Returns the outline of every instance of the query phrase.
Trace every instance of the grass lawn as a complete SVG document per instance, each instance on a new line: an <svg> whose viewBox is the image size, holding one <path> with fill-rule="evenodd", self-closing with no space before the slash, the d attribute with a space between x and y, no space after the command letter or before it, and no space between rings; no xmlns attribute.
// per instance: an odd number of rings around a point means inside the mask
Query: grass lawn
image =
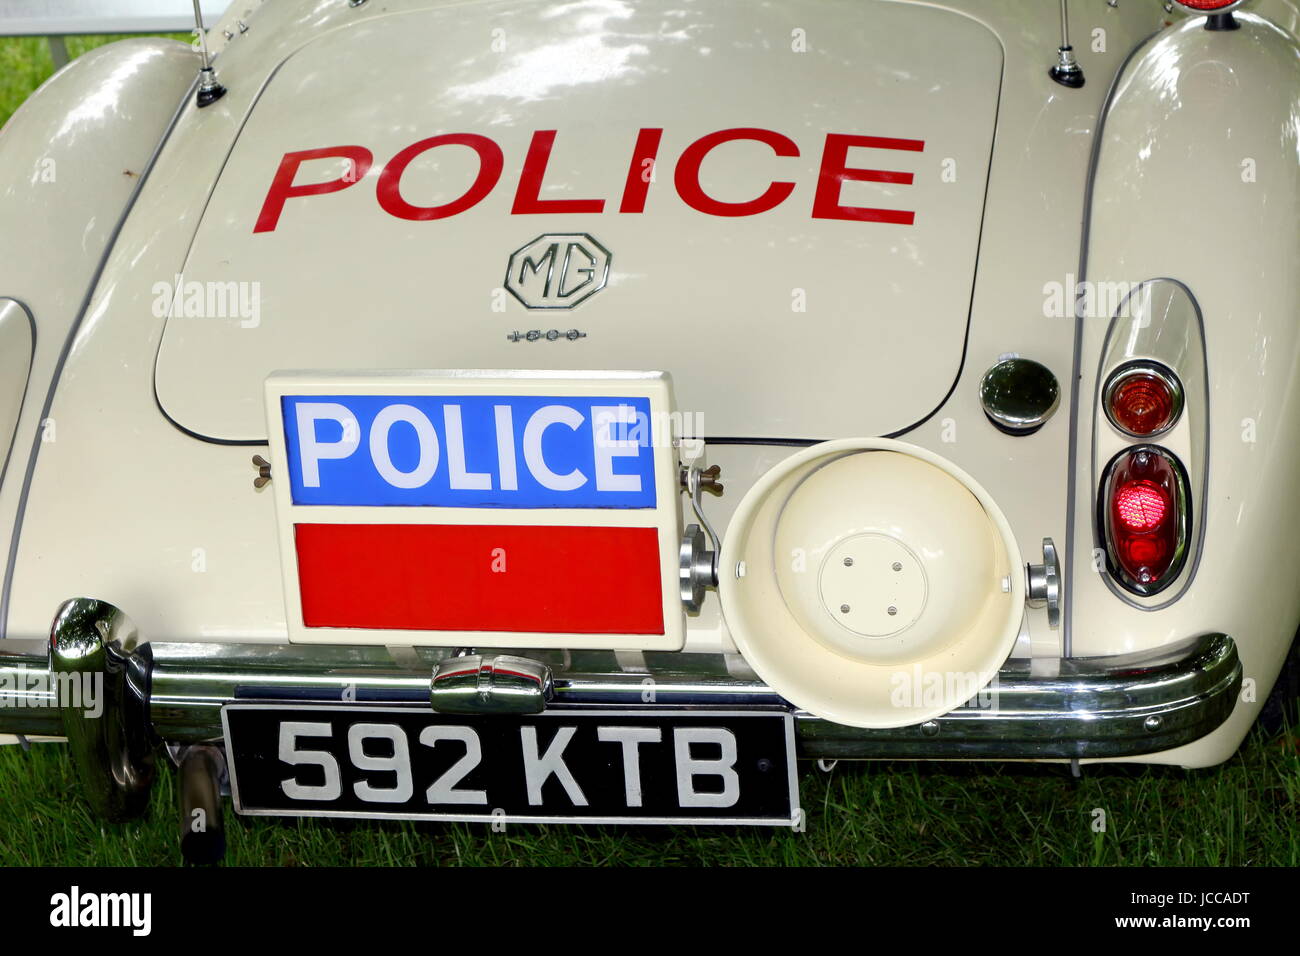
<svg viewBox="0 0 1300 956"><path fill-rule="evenodd" d="M801 781L807 832L735 829L514 826L495 834L487 826L270 820L227 815L228 863L247 865L479 864L494 865L637 864L1104 865L1300 865L1300 747L1295 736L1269 739L1257 733L1228 764L1205 772L1133 767L1090 769L1077 781L1063 768L991 764L839 764L829 775L807 765ZM17 747L0 747L0 865L104 865L167 864L179 862L177 800L173 774L163 765L147 817L126 826L100 825L80 800L64 747L38 743L27 753ZM0 38L0 125L53 70L45 40ZM117 37L68 37L72 57ZM1105 832L1094 831L1097 809L1105 811Z"/></svg>
<svg viewBox="0 0 1300 956"><path fill-rule="evenodd" d="M4 124L23 101L55 71L46 39L42 37L0 37L0 127ZM93 48L124 38L111 35L67 36L66 44L70 58L74 58ZM188 42L192 39L185 34L166 34L173 38Z"/></svg>
<svg viewBox="0 0 1300 956"><path fill-rule="evenodd" d="M746 828L572 827L514 825L497 834L486 825L290 820L235 816L226 805L227 864L294 866L357 865L705 865L834 864L933 866L1050 865L1300 865L1300 740L1255 736L1225 766L1205 771L1128 767L1091 768L1077 781L1062 767L992 764L840 763L828 774L801 763L806 832ZM177 863L179 822L174 774L162 763L150 810L142 820L121 826L98 824L76 794L76 781L63 746L37 743L26 753L17 747L0 748L0 865L163 865ZM1105 832L1094 831L1095 810L1105 810Z"/></svg>

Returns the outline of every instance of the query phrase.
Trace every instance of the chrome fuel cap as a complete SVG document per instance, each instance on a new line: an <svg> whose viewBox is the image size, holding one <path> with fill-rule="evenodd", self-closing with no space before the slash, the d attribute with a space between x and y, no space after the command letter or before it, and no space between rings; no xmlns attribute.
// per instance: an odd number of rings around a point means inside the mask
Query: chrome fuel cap
<svg viewBox="0 0 1300 956"><path fill-rule="evenodd" d="M1030 359L1015 357L998 362L985 373L980 384L981 404L989 420L1001 431L1014 435L1027 435L1036 432L1058 410L1060 390L1057 378L1047 367Z"/></svg>

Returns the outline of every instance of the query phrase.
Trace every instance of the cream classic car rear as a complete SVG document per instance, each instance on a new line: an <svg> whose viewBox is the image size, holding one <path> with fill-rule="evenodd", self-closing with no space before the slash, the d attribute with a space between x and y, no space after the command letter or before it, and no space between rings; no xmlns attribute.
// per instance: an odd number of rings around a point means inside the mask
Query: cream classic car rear
<svg viewBox="0 0 1300 956"><path fill-rule="evenodd" d="M629 3L238 0L210 36L212 69L183 43L129 39L82 56L35 93L0 134L0 427L8 444L0 501L6 551L0 627L0 732L66 738L95 811L114 820L141 812L162 750L180 767L189 853L213 853L224 787L241 813L528 821L800 824L795 758L944 758L1214 765L1232 756L1266 703L1294 700L1300 535L1296 535L1300 62L1293 5L1187 2L1204 15L1137 0L1028 4L1006 0Z"/></svg>

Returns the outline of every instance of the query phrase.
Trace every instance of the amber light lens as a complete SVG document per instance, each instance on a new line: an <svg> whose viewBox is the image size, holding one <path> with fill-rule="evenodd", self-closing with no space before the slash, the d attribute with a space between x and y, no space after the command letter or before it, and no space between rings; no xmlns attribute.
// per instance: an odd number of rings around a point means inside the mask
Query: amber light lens
<svg viewBox="0 0 1300 956"><path fill-rule="evenodd" d="M1138 593L1153 593L1178 573L1186 531L1186 504L1180 470L1170 454L1151 447L1123 451L1111 465L1104 489L1105 527L1108 549L1121 583Z"/></svg>
<svg viewBox="0 0 1300 956"><path fill-rule="evenodd" d="M1181 390L1172 372L1145 365L1125 368L1115 372L1106 391L1106 410L1113 423L1122 430L1134 436L1147 437L1162 433L1172 427L1181 412Z"/></svg>

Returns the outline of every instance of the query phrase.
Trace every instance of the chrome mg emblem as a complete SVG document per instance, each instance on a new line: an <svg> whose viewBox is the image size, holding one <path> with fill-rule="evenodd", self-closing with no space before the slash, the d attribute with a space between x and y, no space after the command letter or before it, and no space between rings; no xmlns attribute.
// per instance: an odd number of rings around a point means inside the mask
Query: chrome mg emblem
<svg viewBox="0 0 1300 956"><path fill-rule="evenodd" d="M613 256L589 234L545 234L533 240L513 253L510 258L505 286L516 299L528 309L571 309L606 286Z"/></svg>

